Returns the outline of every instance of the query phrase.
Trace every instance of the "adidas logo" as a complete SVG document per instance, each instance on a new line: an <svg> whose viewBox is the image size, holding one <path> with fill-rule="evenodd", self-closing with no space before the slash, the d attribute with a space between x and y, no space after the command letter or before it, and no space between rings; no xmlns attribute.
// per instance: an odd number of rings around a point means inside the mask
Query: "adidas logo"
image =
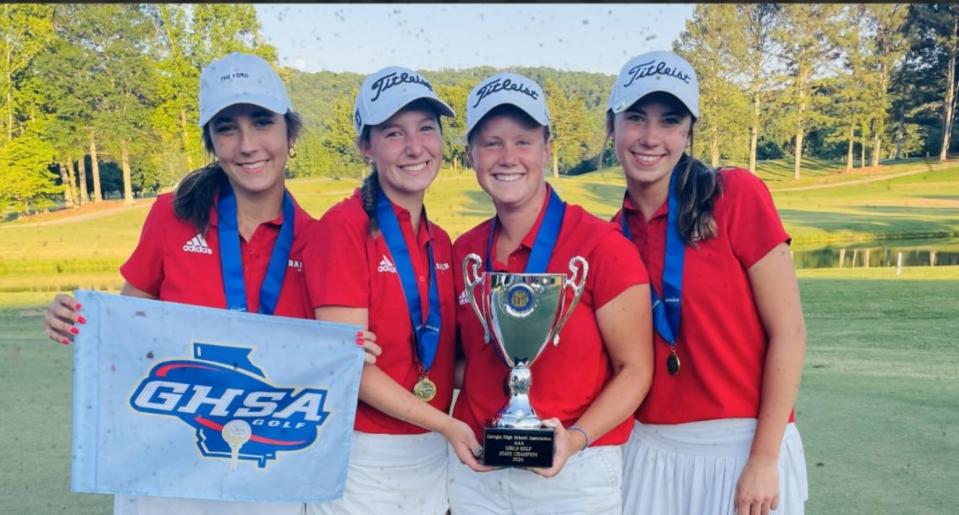
<svg viewBox="0 0 959 515"><path fill-rule="evenodd" d="M435 264L435 269L441 271L449 270L450 266L449 263L439 263L439 262Z"/></svg>
<svg viewBox="0 0 959 515"><path fill-rule="evenodd" d="M458 304L461 305L466 305L470 304L470 302L469 298L465 289L461 291L458 297Z"/></svg>
<svg viewBox="0 0 959 515"><path fill-rule="evenodd" d="M378 265L377 270L378 272L382 272L397 273L396 269L392 262L384 255Z"/></svg>
<svg viewBox="0 0 959 515"><path fill-rule="evenodd" d="M183 245L182 249L186 252L205 254L212 254L212 251L201 234L199 233Z"/></svg>

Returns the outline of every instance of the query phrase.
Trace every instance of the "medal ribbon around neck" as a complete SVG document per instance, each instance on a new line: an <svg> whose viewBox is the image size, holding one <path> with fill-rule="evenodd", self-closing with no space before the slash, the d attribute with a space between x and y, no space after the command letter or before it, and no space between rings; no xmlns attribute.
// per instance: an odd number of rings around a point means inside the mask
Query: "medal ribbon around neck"
<svg viewBox="0 0 959 515"><path fill-rule="evenodd" d="M663 298L661 298L651 283L650 287L654 328L671 349L671 355L667 362L670 374L675 375L680 367L675 352L680 325L680 310L684 260L686 248L678 230L679 200L677 175L679 166L686 163L682 159L671 174L669 187L664 269L662 279ZM622 233L631 241L631 233L624 210L621 217Z"/></svg>
<svg viewBox="0 0 959 515"><path fill-rule="evenodd" d="M524 271L526 273L545 273L559 235L565 211L565 204L554 190L550 187L550 195L542 222L537 232L531 253ZM491 224L489 233L486 257L486 272L492 272L493 240L496 233L498 219L494 217Z"/></svg>
<svg viewBox="0 0 959 515"><path fill-rule="evenodd" d="M221 187L217 208L218 220L217 224L220 252L220 258L227 309L243 311L248 310L237 218L237 208L236 197L228 181L224 181ZM259 313L270 315L274 313L287 268L294 235L294 205L290 193L284 190L283 209L283 221L272 250L266 274L261 285L259 296L260 302Z"/></svg>
<svg viewBox="0 0 959 515"><path fill-rule="evenodd" d="M429 310L424 320L422 312L420 294L411 260L410 253L401 231L399 223L390 200L381 190L377 192L375 218L394 261L402 286L414 332L416 353L422 368L422 376L426 375L432 366L438 348L441 320L440 304L434 260L431 243L427 247L429 266ZM428 224L424 207L423 223Z"/></svg>

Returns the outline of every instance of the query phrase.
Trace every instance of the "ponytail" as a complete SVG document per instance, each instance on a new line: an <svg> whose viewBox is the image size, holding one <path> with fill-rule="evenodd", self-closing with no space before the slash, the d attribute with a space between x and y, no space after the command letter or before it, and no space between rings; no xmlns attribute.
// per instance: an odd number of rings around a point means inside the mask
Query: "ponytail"
<svg viewBox="0 0 959 515"><path fill-rule="evenodd" d="M225 173L216 161L203 168L193 171L181 180L174 193L174 206L176 216L182 220L190 223L201 233L205 233L209 226L210 210L214 203L214 196L223 182L227 180Z"/></svg>
<svg viewBox="0 0 959 515"><path fill-rule="evenodd" d="M364 179L361 191L361 198L364 211L367 215L369 220L368 231L369 236L374 236L378 229L376 218L376 207L377 199L380 189L378 178L378 173L375 166L369 175Z"/></svg>
<svg viewBox="0 0 959 515"><path fill-rule="evenodd" d="M685 162L685 166L676 178L678 182L680 205L678 216L678 230L685 244L695 246L698 241L707 240L717 236L718 230L714 215L715 202L722 190L719 175L716 170L707 166L699 160L684 154L679 163Z"/></svg>

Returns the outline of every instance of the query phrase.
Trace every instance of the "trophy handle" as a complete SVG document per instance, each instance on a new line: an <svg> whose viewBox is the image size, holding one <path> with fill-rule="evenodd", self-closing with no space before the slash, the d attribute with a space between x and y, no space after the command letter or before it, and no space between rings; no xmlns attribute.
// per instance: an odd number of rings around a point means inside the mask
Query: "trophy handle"
<svg viewBox="0 0 959 515"><path fill-rule="evenodd" d="M570 317L577 305L584 289L585 283L589 268L588 262L582 256L574 256L569 263L569 268L572 275L566 279L563 287L564 291L566 287L571 287L573 291L573 296L572 300L560 319L555 325L553 331L553 345L557 346L559 342L559 337L561 330ZM563 297L565 301L565 293Z"/></svg>
<svg viewBox="0 0 959 515"><path fill-rule="evenodd" d="M479 272L479 267L482 263L482 258L474 253L467 254L463 261L463 270L466 295L474 312L479 320L484 331L484 343L490 343L490 330L489 325L477 302L474 292L475 287L479 285L483 282L483 278Z"/></svg>

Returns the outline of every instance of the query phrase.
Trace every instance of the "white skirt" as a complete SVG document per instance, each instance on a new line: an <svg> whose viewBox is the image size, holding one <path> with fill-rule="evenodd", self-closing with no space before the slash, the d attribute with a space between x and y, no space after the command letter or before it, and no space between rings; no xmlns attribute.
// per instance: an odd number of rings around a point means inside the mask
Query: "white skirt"
<svg viewBox="0 0 959 515"><path fill-rule="evenodd" d="M636 423L624 450L624 513L635 514L680 515L690 514L735 515L734 497L736 484L746 464L756 427L756 419L721 419L673 425L656 425ZM795 515L804 513L804 504L808 497L807 473L802 442L795 424L786 425L779 457L779 505L774 514Z"/></svg>
<svg viewBox="0 0 959 515"><path fill-rule="evenodd" d="M242 501L225 501L183 498L140 496L134 496L117 494L114 501L114 515L265 515L304 515L306 507L304 502L264 502Z"/></svg>
<svg viewBox="0 0 959 515"><path fill-rule="evenodd" d="M568 459L560 473L549 479L522 468L502 468L489 472L475 472L460 462L454 451L449 449L449 495L452 515L499 515L510 514L533 515L622 515L622 445L595 446L576 453Z"/></svg>
<svg viewBox="0 0 959 515"><path fill-rule="evenodd" d="M391 435L354 432L344 495L340 500L320 503L307 503L306 510L309 515L405 515L409 514L426 515L442 515L448 510L447 489L447 441L441 434L432 432L414 435Z"/></svg>

